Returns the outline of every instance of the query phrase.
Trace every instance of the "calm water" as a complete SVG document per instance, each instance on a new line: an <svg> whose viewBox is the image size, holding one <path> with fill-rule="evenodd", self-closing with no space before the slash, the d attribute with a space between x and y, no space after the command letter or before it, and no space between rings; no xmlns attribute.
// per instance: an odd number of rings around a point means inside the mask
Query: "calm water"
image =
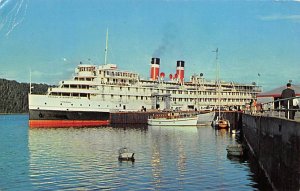
<svg viewBox="0 0 300 191"><path fill-rule="evenodd" d="M216 131L210 127L170 127L128 128L108 127L94 128L28 129L28 115L0 115L0 190L99 190L103 189L116 190L239 190L266 190L265 180L260 178L254 173L256 168L247 160L232 160L227 158L226 146L236 140L226 131ZM118 149L124 146L131 148L135 153L136 162L121 162L117 161Z"/></svg>

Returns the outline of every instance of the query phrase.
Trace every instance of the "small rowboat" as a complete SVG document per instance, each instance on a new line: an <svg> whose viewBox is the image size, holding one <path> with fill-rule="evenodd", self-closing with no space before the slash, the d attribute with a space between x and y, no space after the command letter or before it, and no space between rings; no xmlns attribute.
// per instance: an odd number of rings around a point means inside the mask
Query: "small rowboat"
<svg viewBox="0 0 300 191"><path fill-rule="evenodd" d="M196 114L182 113L181 113L172 112L162 116L159 115L155 116L157 115L150 116L150 118L148 120L148 125L153 126L196 126L197 124L198 117Z"/></svg>

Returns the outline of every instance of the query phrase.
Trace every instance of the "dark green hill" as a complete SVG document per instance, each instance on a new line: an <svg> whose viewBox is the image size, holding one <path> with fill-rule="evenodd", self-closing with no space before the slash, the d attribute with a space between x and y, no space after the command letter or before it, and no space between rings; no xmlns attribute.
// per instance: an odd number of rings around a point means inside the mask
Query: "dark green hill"
<svg viewBox="0 0 300 191"><path fill-rule="evenodd" d="M28 99L29 87L29 83L21 83L14 81L4 79L0 79L0 113L27 113L28 111ZM37 94L44 94L46 93L49 86L50 85L44 84L36 84L32 83L33 90L32 88L32 93Z"/></svg>

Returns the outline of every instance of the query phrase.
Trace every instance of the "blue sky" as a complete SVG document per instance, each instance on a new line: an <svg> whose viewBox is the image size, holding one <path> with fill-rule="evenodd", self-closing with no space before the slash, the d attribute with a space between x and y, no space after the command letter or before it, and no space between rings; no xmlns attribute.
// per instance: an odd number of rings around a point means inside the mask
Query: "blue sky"
<svg viewBox="0 0 300 191"><path fill-rule="evenodd" d="M60 80L71 79L74 69L81 61L85 63L103 64L104 60L105 38L107 27L109 31L109 48L108 61L118 65L119 69L138 72L144 78L148 78L151 57L161 57L161 70L167 74L175 73L177 60L185 60L186 78L195 73L203 73L206 79L215 79L215 54L213 50L219 47L219 61L221 68L221 78L226 81L246 83L258 82L266 91L285 84L290 80L295 84L300 84L300 2L294 1L219 1L197 0L0 0L0 77L21 82L28 82L30 67L32 72L32 81L38 83L57 84Z"/></svg>

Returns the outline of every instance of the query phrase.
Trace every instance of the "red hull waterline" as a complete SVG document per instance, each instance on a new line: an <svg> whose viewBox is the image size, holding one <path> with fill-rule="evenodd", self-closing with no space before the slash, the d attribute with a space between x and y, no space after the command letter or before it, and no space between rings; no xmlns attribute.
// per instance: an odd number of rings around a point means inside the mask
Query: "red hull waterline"
<svg viewBox="0 0 300 191"><path fill-rule="evenodd" d="M92 127L109 125L111 121L107 120L29 120L29 126L30 128L41 127Z"/></svg>

